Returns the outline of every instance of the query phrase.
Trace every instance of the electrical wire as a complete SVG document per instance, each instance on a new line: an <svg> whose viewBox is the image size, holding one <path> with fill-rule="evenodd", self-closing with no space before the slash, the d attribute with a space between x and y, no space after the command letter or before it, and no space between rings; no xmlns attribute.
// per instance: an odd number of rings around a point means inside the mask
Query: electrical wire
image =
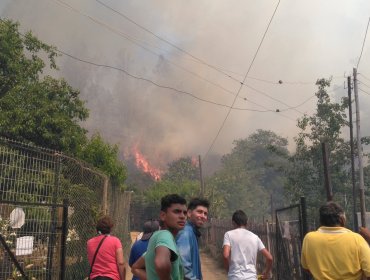
<svg viewBox="0 0 370 280"><path fill-rule="evenodd" d="M243 85L265 96L272 100L273 100L288 107L289 108L293 108L292 106L271 96L264 92L248 85L247 84ZM294 108L293 110L303 115L304 113Z"/></svg>
<svg viewBox="0 0 370 280"><path fill-rule="evenodd" d="M230 106L200 98L194 94L189 92L177 89L173 87L161 85L149 79L141 77L136 76L121 68L109 65L96 63L97 62L92 62L72 55L60 49L55 48L56 51L68 57L77 61L98 67L108 68L122 72L131 77L136 79L145 81L154 85L158 87L174 91L178 93L185 94L190 96L200 101L208 103L219 106L224 107L230 108ZM259 110L247 108L234 107L230 109L242 111L265 112L276 112L276 110L269 109L264 106L252 101L245 98L239 97L252 104L256 105L265 109L266 110ZM18 32L19 36L26 37L22 33ZM0 21L4 22L1 18Z"/></svg>
<svg viewBox="0 0 370 280"><path fill-rule="evenodd" d="M360 88L358 88L359 90L360 91L368 95L370 95L370 93Z"/></svg>
<svg viewBox="0 0 370 280"><path fill-rule="evenodd" d="M239 83L240 83L240 81L225 72L220 68L210 64L202 59L199 58L185 50L179 47L173 43L166 39L158 35L152 31L140 24L130 18L126 15L121 12L118 11L107 5L99 0L95 0L96 2L124 18L135 25L149 33L155 37L171 46L177 50L184 53L198 62L209 67L209 68L213 69L231 79Z"/></svg>
<svg viewBox="0 0 370 280"><path fill-rule="evenodd" d="M207 79L196 73L191 71L176 63L175 63L168 59L156 53L144 46L137 42L133 39L127 35L123 33L96 19L88 15L60 0L51 0L79 14L88 18L98 24L101 25L120 36L121 36L130 41L134 44L137 45L150 53L156 56L160 57L165 61L178 68L196 77L225 91L226 92L230 93L235 96L235 93L214 82Z"/></svg>
<svg viewBox="0 0 370 280"><path fill-rule="evenodd" d="M361 73L357 73L367 80L370 81L370 78L368 78L364 75Z"/></svg>
<svg viewBox="0 0 370 280"><path fill-rule="evenodd" d="M121 32L116 30L108 25L94 18L89 15L83 13L79 10L60 0L53 0L53 1L66 7L75 12L88 18L98 24L103 26L113 32L121 36L139 46L143 48L147 51L157 56L159 56L158 54L149 49L137 42L137 40L133 39L127 35ZM222 86L211 81L177 64L163 57L164 60L188 73L193 75L200 79L209 83L238 98L244 99L237 94L227 89ZM217 105L227 107L232 109L235 102L234 100L232 107L226 105L211 101L203 100L205 99L200 99L194 95L194 98ZM178 91L188 95L192 95L191 93L179 90ZM161 87L166 88L166 86L156 85ZM243 110L245 108L239 108L239 110ZM243 85L242 81L239 83ZM275 99L275 101L282 102ZM245 109L248 110L254 110L252 109ZM248 74L250 70L249 68ZM176 89L172 89L176 91ZM303 114L302 112L299 113ZM290 105L285 105L288 106Z"/></svg>
<svg viewBox="0 0 370 280"><path fill-rule="evenodd" d="M157 87L166 89L171 90L183 94L188 95L200 101L204 102L223 107L230 108L230 106L200 98L197 96L189 92L177 89L172 87L161 85L149 79L141 77L136 76L123 69L116 67L108 65L100 64L82 59L69 54L59 49L56 50L56 51L68 57L78 61L98 67L108 68L115 70L120 71L133 78L136 79L145 81L154 85ZM262 105L245 98L242 99L250 103L265 109L266 110L259 110L247 108L233 107L230 109L241 111L248 111L264 113L269 112L278 112L275 110L269 109ZM291 120L296 121L289 117L282 114L278 114ZM289 109L283 110L285 111L290 110Z"/></svg>
<svg viewBox="0 0 370 280"><path fill-rule="evenodd" d="M362 46L360 55L359 59L357 63L357 67L356 67L358 71L358 69L362 56L363 50L365 45L367 34L370 21L370 16L369 18L366 29L364 38Z"/></svg>
<svg viewBox="0 0 370 280"><path fill-rule="evenodd" d="M358 80L359 83L360 81L360 85L364 85L365 87L370 88L370 86L363 82L364 81Z"/></svg>
<svg viewBox="0 0 370 280"><path fill-rule="evenodd" d="M97 63L85 60L69 54L59 49L57 49L57 51L66 56L78 61L95 66L100 67L117 70L118 71L122 72L131 77L135 79L142 80L152 84L153 85L160 88L171 90L175 92L183 94L188 95L200 101L208 103L219 106L237 110L251 111L258 112L270 112L274 110L264 110L266 111L257 110L246 108L231 107L225 104L219 103L201 98L190 92L182 90L177 89L173 87L162 85L147 78L141 77L134 75L123 69L118 67L102 64Z"/></svg>
<svg viewBox="0 0 370 280"><path fill-rule="evenodd" d="M213 65L194 55L164 38L155 33L146 27L138 23L126 15L99 0L95 0L96 2L122 17L138 27L171 46L177 50L191 57L195 61L207 66L230 78L239 83L241 81L225 72L229 72L242 77L242 74L229 70L219 67ZM279 81L274 81L248 76L248 79L256 80L267 83L280 85ZM296 85L298 84L303 85L311 85L316 83L314 82L294 82L284 81L283 84Z"/></svg>
<svg viewBox="0 0 370 280"><path fill-rule="evenodd" d="M252 67L257 56L268 31L272 21L280 4L280 0L279 0L271 17L257 49L251 62L243 80L235 97L231 106L232 107L233 107L238 96L243 86ZM231 112L231 109L229 109L220 127L217 132L217 133L208 149L203 158L204 163L205 162L209 153L213 147L223 128Z"/></svg>
<svg viewBox="0 0 370 280"><path fill-rule="evenodd" d="M171 61L140 44L137 39L133 39L133 38L121 32L116 30L110 26L94 18L89 15L85 14L79 10L60 0L52 0L55 2L62 5L79 14L88 18L98 24L103 26L113 32L123 37L128 40L144 49L154 55L162 57L166 61L171 64L192 75L221 89L225 92L237 97L237 98L244 99L234 92L227 89L219 84L213 82L205 78L200 75L189 70ZM282 104L287 105L289 110L291 106L277 99L275 99L260 91L255 89L255 91L265 95L274 100ZM269 81L253 77L250 78L253 79L272 83L271 82L273 81ZM95 0L99 3L111 9L110 7L101 2L97 0ZM248 85L241 82L239 83L243 85L249 86ZM300 114L304 113L298 111ZM120 12L113 10L114 11L118 13ZM250 68L247 72L249 73ZM126 16L122 14L122 16ZM246 77L249 78L251 77ZM272 82L275 83L277 82ZM223 105L226 106L228 105Z"/></svg>

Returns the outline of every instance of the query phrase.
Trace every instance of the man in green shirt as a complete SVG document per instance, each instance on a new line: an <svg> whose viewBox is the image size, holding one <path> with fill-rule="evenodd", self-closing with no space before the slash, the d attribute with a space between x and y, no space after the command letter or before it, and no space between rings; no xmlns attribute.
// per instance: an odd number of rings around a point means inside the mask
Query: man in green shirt
<svg viewBox="0 0 370 280"><path fill-rule="evenodd" d="M141 280L184 280L184 275L183 268L178 250L176 246L175 237L179 231L183 229L185 225L187 212L186 201L184 198L176 194L173 194L162 197L161 202L160 221L161 219L162 225L161 230L154 233L149 241L147 252L134 263L132 267L132 273Z"/></svg>

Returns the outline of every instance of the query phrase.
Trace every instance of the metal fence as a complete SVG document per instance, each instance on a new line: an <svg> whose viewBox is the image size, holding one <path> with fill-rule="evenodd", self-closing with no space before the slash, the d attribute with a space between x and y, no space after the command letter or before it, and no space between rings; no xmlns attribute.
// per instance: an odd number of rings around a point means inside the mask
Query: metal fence
<svg viewBox="0 0 370 280"><path fill-rule="evenodd" d="M284 208L278 209L276 211L276 253L279 257L275 259L276 263L277 279L281 280L290 279L294 280L309 279L309 277L303 270L300 264L301 249L303 238L307 230L305 214L305 202L303 197L301 203Z"/></svg>
<svg viewBox="0 0 370 280"><path fill-rule="evenodd" d="M248 222L248 229L259 236L265 246L270 252L274 259L271 279L276 280L283 280L290 279L294 280L309 279L308 275L302 271L300 263L300 256L303 237L307 230L307 224L305 216L305 205L304 198L302 198L300 204L294 205L289 207L276 210L276 223L271 223L267 222L263 223ZM223 239L226 231L233 229L231 219L211 219L208 225L204 230L201 240L202 246L208 250L216 259L221 260ZM264 258L259 254L257 260L257 272L261 273L264 267Z"/></svg>
<svg viewBox="0 0 370 280"><path fill-rule="evenodd" d="M119 238L127 249L129 245L129 209L131 193L122 191L108 184L107 177L87 164L55 151L29 145L6 139L0 137L0 235L6 244L0 245L0 279L83 279L87 276L89 269L86 252L86 243L88 239L95 235L95 227L97 216L107 212L115 222L114 234ZM63 206L69 210L63 213Z"/></svg>

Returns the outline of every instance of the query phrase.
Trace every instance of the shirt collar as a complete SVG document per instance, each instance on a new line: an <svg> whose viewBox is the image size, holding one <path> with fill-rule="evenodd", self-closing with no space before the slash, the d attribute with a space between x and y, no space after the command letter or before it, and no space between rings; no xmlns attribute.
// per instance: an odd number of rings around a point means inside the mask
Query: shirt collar
<svg viewBox="0 0 370 280"><path fill-rule="evenodd" d="M192 227L193 231L197 238L199 238L201 235L201 233L198 227L195 226L192 222L188 221L186 222Z"/></svg>
<svg viewBox="0 0 370 280"><path fill-rule="evenodd" d="M346 228L342 227L329 227L322 226L316 231L323 233L327 233L336 234L347 233L351 231Z"/></svg>

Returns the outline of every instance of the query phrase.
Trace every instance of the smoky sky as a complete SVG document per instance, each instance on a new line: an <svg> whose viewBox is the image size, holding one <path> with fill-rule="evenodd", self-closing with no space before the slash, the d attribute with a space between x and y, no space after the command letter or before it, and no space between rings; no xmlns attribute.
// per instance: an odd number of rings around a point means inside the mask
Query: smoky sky
<svg viewBox="0 0 370 280"><path fill-rule="evenodd" d="M240 83L248 70L278 1L223 1L217 0L191 1L134 1L98 0L204 62L199 64L194 58L164 42L113 11L92 0L63 0L67 5L57 0L14 0L0 2L0 16L18 21L22 31L30 30L43 41L80 59L121 69L136 77L130 76L121 71L106 67L90 65L65 56L58 57L59 72L49 72L54 76L63 77L74 87L79 89L90 111L90 117L83 125L92 133L99 132L110 143L119 145L123 154L128 154L133 146L137 145L150 162L161 168L165 167L168 162L182 156L205 156L228 112L228 108L211 103L230 106L239 90L234 107L241 109L231 111L209 154L222 154L230 152L234 140L244 138L259 129L271 130L281 136L289 138L289 149L294 150L293 138L298 132L295 119L314 112L316 100L312 97L316 90L314 83L319 78L332 78L331 96L337 99L348 94L343 83L358 61L370 12L370 3L366 1L281 1L265 38L250 69L246 84L242 88ZM359 69L362 90L370 92L370 81L364 77L370 78L370 41L365 45ZM363 135L370 135L370 126L367 122L370 96L364 92L360 97ZM176 89L180 92L156 86L155 84ZM205 64L217 67L218 71Z"/></svg>

